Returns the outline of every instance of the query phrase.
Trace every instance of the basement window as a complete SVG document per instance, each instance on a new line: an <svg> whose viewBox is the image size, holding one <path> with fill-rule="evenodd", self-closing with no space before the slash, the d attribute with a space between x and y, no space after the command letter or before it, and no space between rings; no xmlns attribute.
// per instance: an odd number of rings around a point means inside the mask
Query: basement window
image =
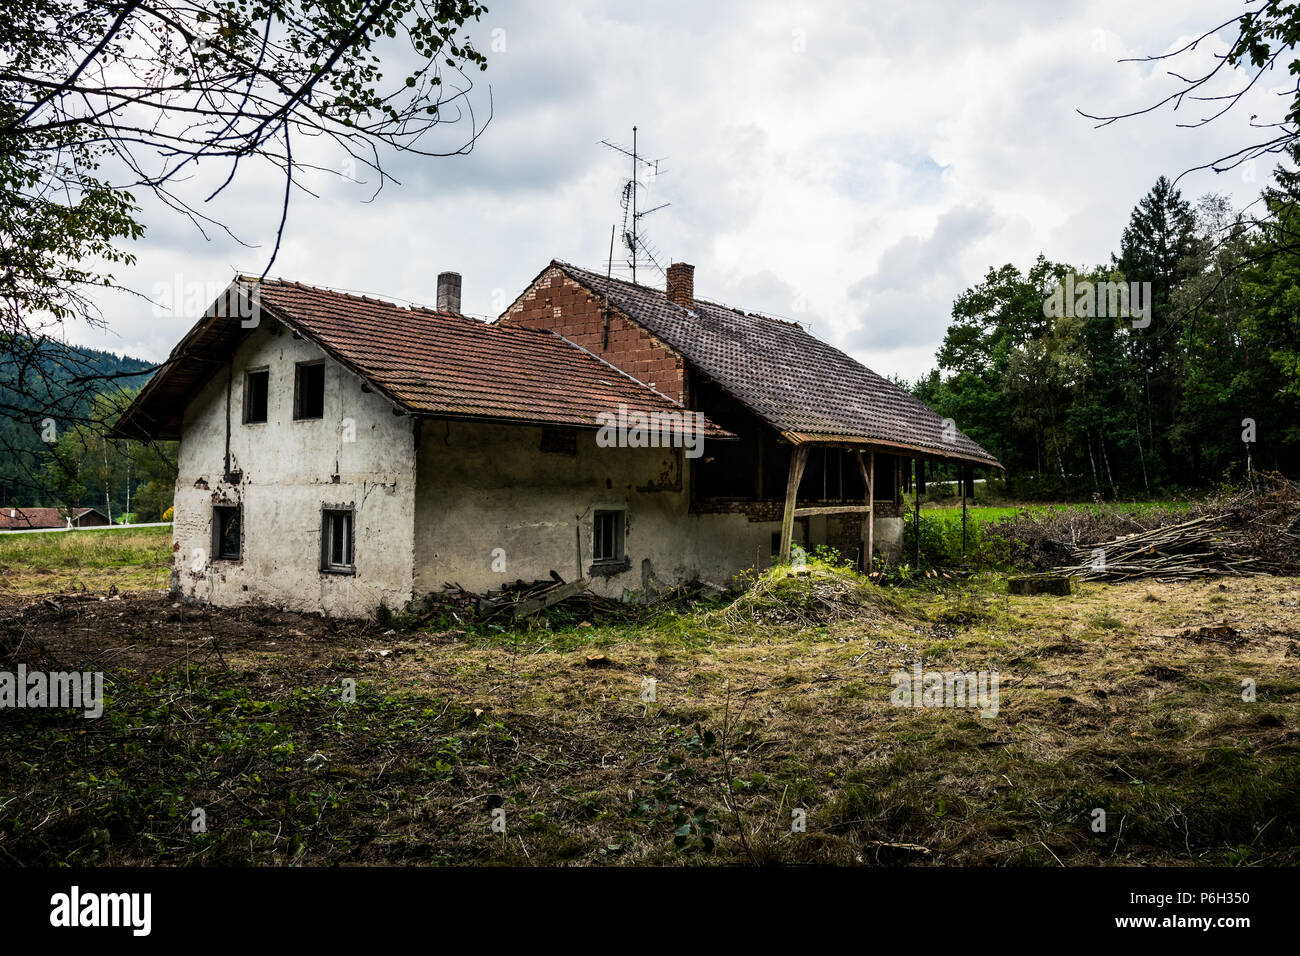
<svg viewBox="0 0 1300 956"><path fill-rule="evenodd" d="M241 510L239 506L213 506L213 543L212 552L216 560L240 560L242 556L242 531Z"/></svg>
<svg viewBox="0 0 1300 956"><path fill-rule="evenodd" d="M268 419L268 400L269 370L265 369L247 371L245 378L244 401L244 424L266 423Z"/></svg>
<svg viewBox="0 0 1300 956"><path fill-rule="evenodd" d="M597 510L594 515L593 530L593 562L597 564L612 564L624 562L626 557L624 547L624 510Z"/></svg>
<svg viewBox="0 0 1300 956"><path fill-rule="evenodd" d="M320 419L324 417L324 377L325 367L323 361L308 363L297 363L295 371L294 420Z"/></svg>
<svg viewBox="0 0 1300 956"><path fill-rule="evenodd" d="M352 509L325 508L322 512L322 571L333 573L352 573L354 569L353 529L354 523L354 514Z"/></svg>

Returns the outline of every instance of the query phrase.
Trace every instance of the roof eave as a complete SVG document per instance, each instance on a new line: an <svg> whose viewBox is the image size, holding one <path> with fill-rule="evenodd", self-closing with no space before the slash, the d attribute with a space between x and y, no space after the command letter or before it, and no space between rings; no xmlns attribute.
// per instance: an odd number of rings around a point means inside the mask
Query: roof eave
<svg viewBox="0 0 1300 956"><path fill-rule="evenodd" d="M934 460L961 461L988 467L1005 468L996 459L983 457L958 451L949 451L921 445L893 441L863 436L824 434L781 430L780 435L794 445L836 445L860 447L864 450L878 448L893 453L901 451L909 453L914 456Z"/></svg>

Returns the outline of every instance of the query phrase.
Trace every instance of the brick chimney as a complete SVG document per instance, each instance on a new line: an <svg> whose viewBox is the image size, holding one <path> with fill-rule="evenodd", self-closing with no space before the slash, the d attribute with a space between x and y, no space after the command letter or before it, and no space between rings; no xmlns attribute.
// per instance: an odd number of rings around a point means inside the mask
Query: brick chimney
<svg viewBox="0 0 1300 956"><path fill-rule="evenodd" d="M459 273L453 272L443 272L438 275L437 282L437 293L436 306L438 310L459 313L461 308L461 277Z"/></svg>
<svg viewBox="0 0 1300 956"><path fill-rule="evenodd" d="M694 266L683 262L678 262L670 264L667 273L667 298L672 302L687 309L694 310L693 282Z"/></svg>

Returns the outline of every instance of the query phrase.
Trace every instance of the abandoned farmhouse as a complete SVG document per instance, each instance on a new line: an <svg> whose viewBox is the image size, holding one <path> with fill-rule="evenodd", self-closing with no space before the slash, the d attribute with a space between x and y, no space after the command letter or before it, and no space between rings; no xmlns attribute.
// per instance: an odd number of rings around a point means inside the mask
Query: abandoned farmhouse
<svg viewBox="0 0 1300 956"><path fill-rule="evenodd" d="M452 583L478 593L555 574L609 596L644 593L695 579L723 584L744 568L767 566L773 555L826 543L860 562L901 549L904 487L923 478L923 461L944 459L964 468L1000 466L986 451L903 390L794 324L695 298L692 265L670 265L665 289L636 285L553 260L493 323L460 314L460 276L440 274L436 309L410 307L285 281L236 280L182 341L115 426L120 437L180 440L175 504L173 588L185 598L223 605L263 603L342 616L370 615L380 604L393 608Z"/></svg>

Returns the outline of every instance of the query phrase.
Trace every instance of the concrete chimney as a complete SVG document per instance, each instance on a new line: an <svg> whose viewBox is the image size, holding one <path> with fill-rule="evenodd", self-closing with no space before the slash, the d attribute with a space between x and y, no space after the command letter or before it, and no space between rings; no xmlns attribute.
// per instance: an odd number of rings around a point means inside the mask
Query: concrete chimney
<svg viewBox="0 0 1300 956"><path fill-rule="evenodd" d="M667 297L671 302L690 310L694 310L693 278L694 266L683 262L671 263L667 271Z"/></svg>
<svg viewBox="0 0 1300 956"><path fill-rule="evenodd" d="M461 309L461 277L459 273L453 272L443 272L438 275L437 282L437 295L436 306L438 310L459 313Z"/></svg>

